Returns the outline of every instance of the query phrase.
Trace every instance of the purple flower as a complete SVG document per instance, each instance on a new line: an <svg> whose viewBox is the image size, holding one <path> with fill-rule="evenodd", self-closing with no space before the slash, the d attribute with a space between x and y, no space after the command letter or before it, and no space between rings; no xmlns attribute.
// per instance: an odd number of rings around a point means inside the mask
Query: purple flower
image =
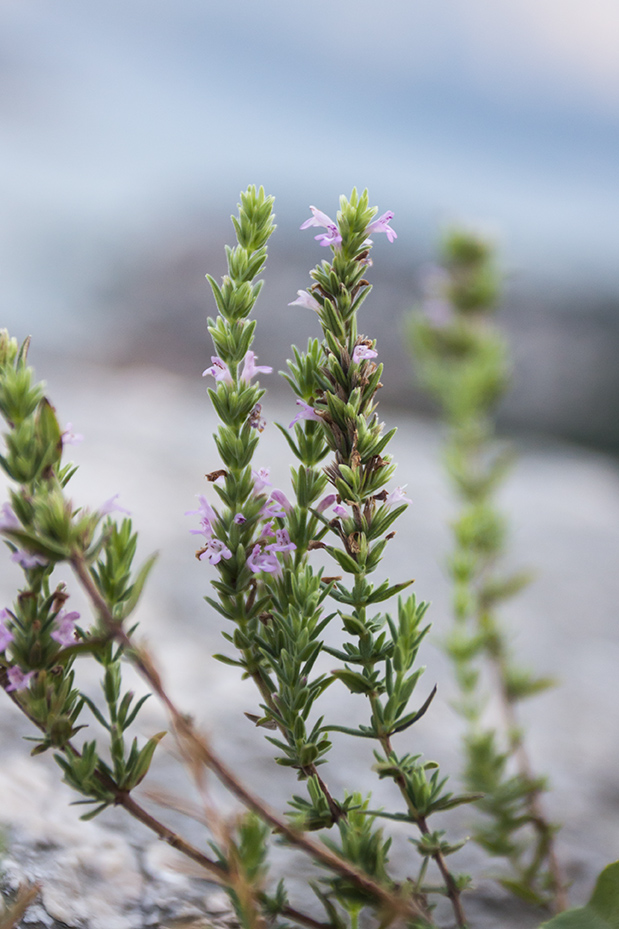
<svg viewBox="0 0 619 929"><path fill-rule="evenodd" d="M7 692L23 690L29 686L30 681L35 674L35 671L24 672L17 665L8 669L7 676L10 682L10 686L6 687Z"/></svg>
<svg viewBox="0 0 619 929"><path fill-rule="evenodd" d="M296 550L296 545L291 542L288 531L285 529L278 529L276 532L276 542L270 544L265 547L265 551L273 553L278 552L286 553L291 551Z"/></svg>
<svg viewBox="0 0 619 929"><path fill-rule="evenodd" d="M245 516L241 513L237 513L234 517L233 520L234 524L238 525L242 525L247 521Z"/></svg>
<svg viewBox="0 0 619 929"><path fill-rule="evenodd" d="M268 366L255 365L256 356L254 352L250 350L245 355L243 368L240 376L240 380L248 382L259 373L272 373L272 367Z"/></svg>
<svg viewBox="0 0 619 929"><path fill-rule="evenodd" d="M61 645L65 647L75 644L75 621L80 618L80 613L76 611L68 612L64 610L60 610L55 619L56 627L51 633L51 637Z"/></svg>
<svg viewBox="0 0 619 929"><path fill-rule="evenodd" d="M222 381L223 383L232 384L233 382L229 369L222 359L217 356L211 356L212 365L203 371L202 376L210 375L214 377L217 382Z"/></svg>
<svg viewBox="0 0 619 929"><path fill-rule="evenodd" d="M247 560L247 565L253 573L266 572L266 573L281 574L281 565L274 553L262 551L260 545L256 544L253 549Z"/></svg>
<svg viewBox="0 0 619 929"><path fill-rule="evenodd" d="M33 553L22 549L15 552L11 555L11 560L27 570L39 566L44 566L48 564L48 561L41 555L37 553Z"/></svg>
<svg viewBox="0 0 619 929"><path fill-rule="evenodd" d="M278 503L284 509L286 513L290 513L292 509L292 505L287 497L283 491L276 489L272 491L270 499Z"/></svg>
<svg viewBox="0 0 619 929"><path fill-rule="evenodd" d="M359 364L362 360L369 359L376 357L378 353L373 349L364 344L359 344L353 349L352 360L355 364Z"/></svg>
<svg viewBox="0 0 619 929"><path fill-rule="evenodd" d="M384 502L385 506L397 505L403 503L409 504L413 502L405 493L406 484L404 487L396 487L395 490L388 494Z"/></svg>
<svg viewBox="0 0 619 929"><path fill-rule="evenodd" d="M261 468L257 470L252 469L252 475L254 479L254 492L259 493L263 490L265 486L272 486L272 484L269 480L270 472L270 468Z"/></svg>
<svg viewBox="0 0 619 929"><path fill-rule="evenodd" d="M297 290L298 298L287 305L289 306L294 306L296 305L314 310L314 311L319 312L321 307L317 300L313 296L312 294L305 290Z"/></svg>
<svg viewBox="0 0 619 929"><path fill-rule="evenodd" d="M301 420L321 421L321 417L311 405L300 399L297 399L296 404L301 408L290 423L288 428L292 428L295 424Z"/></svg>
<svg viewBox="0 0 619 929"><path fill-rule="evenodd" d="M320 513L327 509L333 504L334 504L337 498L336 494L328 494L317 504L316 511Z"/></svg>
<svg viewBox="0 0 619 929"><path fill-rule="evenodd" d="M281 503L280 503L270 498L263 506L259 513L264 519L285 518L286 512Z"/></svg>
<svg viewBox="0 0 619 929"><path fill-rule="evenodd" d="M0 611L0 653L3 653L9 644L13 641L14 637L13 633L7 628L6 623L7 620L11 621L11 616L5 608Z"/></svg>
<svg viewBox="0 0 619 929"><path fill-rule="evenodd" d="M332 245L337 248L341 245L342 239L336 223L327 215L313 206L310 206L313 216L301 225L300 229L303 230L313 226L326 228L328 232L320 234L314 237L323 246L327 246Z"/></svg>
<svg viewBox="0 0 619 929"><path fill-rule="evenodd" d="M366 230L366 234L369 235L377 232L381 232L387 235L389 242L392 242L397 236L396 232L391 228L389 224L394 215L392 211L387 211L367 226Z"/></svg>
<svg viewBox="0 0 619 929"><path fill-rule="evenodd" d="M184 515L199 515L201 518L210 522L214 521L217 517L215 512L204 495L197 495L200 504L197 510L186 511Z"/></svg>
<svg viewBox="0 0 619 929"><path fill-rule="evenodd" d="M130 511L116 503L116 501L120 495L119 492L112 497L105 501L98 510L100 517L103 517L113 512L119 512L127 515L131 515Z"/></svg>
<svg viewBox="0 0 619 929"><path fill-rule="evenodd" d="M232 557L232 553L222 541L214 538L208 541L203 551L199 556L199 560L207 559L211 565L217 565L222 558L227 559Z"/></svg>
<svg viewBox="0 0 619 929"><path fill-rule="evenodd" d="M0 530L9 530L22 528L21 527L20 523L15 514L11 505L7 502L5 502L0 511Z"/></svg>
<svg viewBox="0 0 619 929"><path fill-rule="evenodd" d="M258 542L263 541L267 538L275 535L274 523L271 521L267 521L264 525L260 534L257 540Z"/></svg>
<svg viewBox="0 0 619 929"><path fill-rule="evenodd" d="M349 515L347 510L342 506L338 504L338 505L334 506L334 513L339 517L346 517Z"/></svg>
<svg viewBox="0 0 619 929"><path fill-rule="evenodd" d="M78 445L83 441L84 437L82 434L76 434L72 432L72 423L67 423L66 427L61 436L62 445Z"/></svg>
<svg viewBox="0 0 619 929"><path fill-rule="evenodd" d="M190 534L202 535L209 540L213 535L213 525L217 517L217 515L204 495L198 495L198 499L200 503L198 509L190 511L186 511L184 515L197 515L201 517L200 522L200 528L190 530Z"/></svg>

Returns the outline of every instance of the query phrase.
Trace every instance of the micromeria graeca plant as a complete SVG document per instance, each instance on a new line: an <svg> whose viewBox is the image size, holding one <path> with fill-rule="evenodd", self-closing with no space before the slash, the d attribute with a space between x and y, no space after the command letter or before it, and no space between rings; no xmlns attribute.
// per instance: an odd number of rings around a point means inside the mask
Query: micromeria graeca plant
<svg viewBox="0 0 619 929"><path fill-rule="evenodd" d="M423 669L416 667L418 648L429 627L423 623L426 607L411 596L399 600L396 619L372 608L401 592L410 582L374 586L369 580L409 500L401 488L385 489L396 468L384 451L394 431L385 433L375 411L382 370L373 341L357 333L357 313L370 288L365 276L370 263L371 235L381 231L393 240L389 212L376 220L366 193L342 199L336 223L316 208L302 228L313 226L326 229L315 238L331 250L332 262L324 261L312 271L313 284L292 303L317 312L325 339L310 340L306 353L295 349L286 378L296 394L299 410L288 428L280 426L299 464L291 470L295 503L269 484L270 470L252 468L252 458L264 423L259 402L263 391L250 383L253 375L271 371L258 365L250 347L254 324L248 317L259 288L250 282L250 270L258 272L264 260L264 244L271 231L264 195L251 188L241 198L235 249L228 248L228 272L220 287L209 277L220 315L208 324L218 353L205 373L217 381L209 393L221 423L216 439L223 466L208 474L222 503L217 509L200 497L201 532L205 541L196 556L218 567L217 599L206 598L234 627L223 635L238 648L238 657L217 656L238 666L257 683L262 701L256 724L278 734L267 736L278 750L277 762L295 769L307 786L307 795L293 797L291 817L296 828L307 830L338 828L339 840L322 839L330 848L376 880L393 884L386 869L389 845L375 821L380 817L409 823L419 834L413 840L422 863L406 886L430 922L431 893L448 896L458 927L466 924L460 896L469 879L451 874L445 857L459 848L427 824L431 814L477 798L474 794L456 797L446 791L436 763L395 749L391 739L411 726L428 710L434 691L413 711L408 705ZM334 799L318 769L326 762L332 732L374 740L378 777L393 779L403 797L403 812L372 811L356 791ZM368 700L369 722L353 730L313 713L323 690L336 682ZM347 911L354 923L370 899L339 877L323 880L316 889L333 921ZM326 625L338 619L348 637L340 649L324 645L321 635ZM325 549L342 575L327 577L311 563L315 549ZM319 653L326 652L344 663L329 673L313 673ZM431 861L438 867L439 885L428 883L426 872ZM336 600L336 610L323 617L326 599ZM330 451L334 457L326 466L320 466Z"/></svg>
<svg viewBox="0 0 619 929"><path fill-rule="evenodd" d="M287 373L300 409L286 433L299 464L293 471L294 504L280 491L269 489L269 474L250 465L262 427L261 389L250 382L261 369L251 349L254 323L248 317L260 287L252 282L264 264L266 243L272 230L272 200L253 187L241 196L237 248L229 250L229 273L215 290L220 316L211 324L218 353L207 372L216 378L214 397L222 423L217 439L226 466L208 475L220 497L217 510L201 497L198 557L219 569L214 605L230 620L229 633L238 651L232 660L257 683L263 705L253 721L271 733L279 762L292 768L307 787L307 795L293 797L288 818L274 811L237 778L166 691L152 658L135 640L131 617L155 559L134 570L137 538L129 520L113 521L114 497L92 512L72 502L67 490L75 467L63 461L65 448L77 440L69 428L61 430L54 410L27 364L28 339L22 346L0 331L0 412L5 424L0 465L10 481L9 499L0 510L0 532L25 578L13 604L0 611L0 685L38 731L32 754L53 751L66 781L89 807L85 819L118 805L226 888L243 929L286 928L292 923L314 929L344 929L373 913L375 925L405 924L413 929L436 929L435 894L448 896L457 926L466 926L459 893L466 880L450 874L444 858L458 847L427 826L430 815L472 798L447 794L435 763L397 752L391 744L428 709L432 693L413 711L407 709L421 670L415 662L424 631L424 604L399 598L396 618L372 610L408 585L384 582L374 588L369 579L407 501L402 490L384 488L394 472L373 400L381 378L374 342L357 334L355 314L369 288L364 275L370 264L368 235L383 232L392 240L389 213L376 220L365 195L344 200L336 223L315 208L305 225L326 229L316 237L333 255L313 271L314 283L293 302L319 313L325 340L309 342L307 353L295 351ZM156 733L141 746L125 740L142 704L122 688L121 672L125 661L131 662L166 708L185 763L204 798L203 770L207 768L246 809L246 814L225 819L207 798L198 814L206 829L212 856L167 827L135 798L163 733ZM403 811L376 810L356 791L334 799L318 769L325 763L332 732L375 742L377 775L393 779L405 802ZM327 914L324 922L290 903L283 882L271 887L267 858L272 835L301 852L325 874L312 885ZM604 869L588 905L552 919L548 929L610 927L619 908L617 864ZM370 718L356 729L326 722L312 712L326 686L344 686L367 701ZM379 817L410 825L421 862L413 877L395 881L389 872L389 840L376 825ZM95 661L102 670L102 695L97 701L80 691L73 674L77 661ZM83 590L94 614L90 623L68 607L69 581ZM319 636L323 627L335 619L348 636L340 648L327 647ZM312 567L313 551L322 548L343 574L329 577ZM313 668L320 651L342 663L334 672L316 674ZM18 919L37 891L25 887L10 913ZM84 727L100 724L103 736L84 738ZM192 813L186 801L170 800L167 805ZM337 603L334 612L322 616L328 600ZM440 884L428 884L435 866Z"/></svg>
<svg viewBox="0 0 619 929"><path fill-rule="evenodd" d="M539 796L546 788L544 778L534 775L517 715L518 703L553 685L551 679L534 676L516 663L510 644L510 637L496 612L501 602L518 593L529 580L524 571L506 576L500 561L505 548L506 523L494 500L511 462L512 454L495 436L494 416L510 380L508 350L492 319L500 291L500 277L491 243L470 232L455 228L442 241L442 267L434 269L423 311L414 315L411 331L418 375L438 404L446 425L445 467L462 506L453 526L454 548L448 565L454 588L454 624L445 642L462 695L456 707L468 723L465 739L464 780L468 789L481 791L484 795L478 806L486 816L475 827L473 838L491 855L506 858L512 872L501 878L502 885L529 902L548 905L559 912L566 907L565 885L554 851L555 826L545 817ZM502 732L487 724L485 713L488 697L484 675L479 672L489 662L503 711Z"/></svg>

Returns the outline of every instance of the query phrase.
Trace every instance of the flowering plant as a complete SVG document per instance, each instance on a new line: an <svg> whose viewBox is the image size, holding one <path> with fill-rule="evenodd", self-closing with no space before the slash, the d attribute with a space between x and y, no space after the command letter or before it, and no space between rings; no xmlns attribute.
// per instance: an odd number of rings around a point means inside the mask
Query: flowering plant
<svg viewBox="0 0 619 929"><path fill-rule="evenodd" d="M315 208L303 226L327 229L315 237L331 254L311 271L312 283L290 304L316 312L324 338L308 340L306 352L295 348L285 375L299 408L289 424L279 426L294 457L291 493L272 487L270 469L253 464L265 424L259 375L272 373L269 365L258 365L252 346L256 322L250 316L260 292L268 240L273 231L272 199L251 186L241 197L238 216L233 218L238 243L227 251L228 271L220 284L209 277L219 314L208 323L216 352L204 373L219 423L215 441L221 461L207 476L213 488L189 514L197 518L198 559L211 574L207 601L226 623L223 634L232 652L216 656L255 682L260 706L251 719L273 746L277 763L294 772L305 789L291 796L286 813L273 811L233 773L164 688L153 660L136 642L131 618L155 559L134 568L137 540L126 510L121 522L111 516L120 509L114 497L93 511L74 504L67 491L76 467L64 461L64 449L79 437L60 428L54 410L27 364L28 342L21 347L5 332L0 335L0 409L5 425L1 466L11 482L10 499L3 505L0 530L25 579L14 603L0 612L0 685L40 732L32 752L52 751L66 782L82 796L87 818L119 805L226 887L240 925L249 929L297 924L314 929L356 929L361 916L382 927L404 922L413 929L467 924L462 896L470 878L453 872L446 860L462 846L434 825L434 815L481 798L475 791L455 796L437 764L407 750L407 733L430 708L435 687L416 695L423 671L417 657L427 630L427 605L404 592L412 582L371 579L410 500L402 486L394 486L395 464L387 451L394 430L385 431L375 408L382 372L376 340L359 332L357 315L369 291L371 236L383 232L390 243L396 238L389 211L377 218L366 193L342 197L336 221ZM209 848L200 849L162 823L134 797L164 733L155 733L142 745L128 735L144 702L123 688L122 668L127 661L134 665L164 705L187 765L201 787L200 770L208 768L248 811L230 820L209 805L204 814ZM354 784L342 794L330 789L325 771L334 739L369 739L377 778L391 780L401 801L397 810L376 809ZM317 867L309 883L325 914L321 922L312 910L289 899L286 883L269 881L268 852L272 837L304 853ZM367 710L358 725L348 726L321 713L321 698L327 687L345 687ZM388 823L406 830L412 848L404 879L390 865ZM97 663L102 673L102 699L97 702L76 684L75 664L86 659ZM67 606L71 587L56 574L65 565L92 605L91 622ZM102 726L106 739L82 740L80 733L89 717ZM603 887L589 906L596 919L610 898ZM328 626L341 630L341 640L324 637ZM398 598L390 613L383 604Z"/></svg>

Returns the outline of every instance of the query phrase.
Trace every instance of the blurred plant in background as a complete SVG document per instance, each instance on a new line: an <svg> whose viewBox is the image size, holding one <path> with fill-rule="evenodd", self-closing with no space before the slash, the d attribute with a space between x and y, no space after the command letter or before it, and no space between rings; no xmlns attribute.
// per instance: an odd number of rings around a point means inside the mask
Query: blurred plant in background
<svg viewBox="0 0 619 929"><path fill-rule="evenodd" d="M500 604L523 589L529 580L527 572L505 573L502 560L509 526L495 501L512 462L512 450L495 435L495 413L510 384L509 350L493 318L502 288L493 243L466 229L453 229L444 236L440 249L441 264L428 274L426 299L409 321L416 373L438 405L446 429L444 459L447 474L462 508L452 524L454 547L447 566L453 585L453 626L446 637L445 648L452 661L461 696L455 707L468 724L464 740L463 779L468 789L484 793L477 807L486 815L474 827L473 839L492 856L507 859L511 873L500 878L502 885L529 902L565 908L565 885L555 855L553 839L556 828L543 813L540 796L547 788L544 778L534 774L517 714L518 704L553 685L549 678L535 676L518 664L510 644L511 636L497 615ZM497 697L502 710L502 724L498 729L487 720Z"/></svg>

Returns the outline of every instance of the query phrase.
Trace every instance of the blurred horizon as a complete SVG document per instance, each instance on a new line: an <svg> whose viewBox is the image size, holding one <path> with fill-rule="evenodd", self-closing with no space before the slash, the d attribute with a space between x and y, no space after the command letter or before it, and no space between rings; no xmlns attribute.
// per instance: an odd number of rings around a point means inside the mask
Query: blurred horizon
<svg viewBox="0 0 619 929"><path fill-rule="evenodd" d="M592 0L585 8L575 0L415 0L386 0L379 8L368 0L287 4L279 0L206 4L201 0L109 0L103 5L72 0L5 0L0 11L0 129L5 169L1 174L0 269L3 283L2 322L20 337L30 333L51 352L84 352L100 360L124 359L151 319L146 301L131 303L169 265L178 289L178 356L195 338L177 265L190 262L193 288L201 249L205 263L230 237L229 216L247 183L263 184L276 198L280 245L275 267L308 269L322 257L308 234L296 234L312 203L334 214L339 194L366 187L380 210L393 209L399 240L388 250L380 242L380 260L395 283L395 304L380 320L393 329L395 316L414 303L417 271L433 254L440 227L456 222L488 228L497 240L511 291L504 317L520 362L521 398L537 371L539 394L522 401L521 420L565 435L618 448L616 351L619 347L619 282L616 271L619 125L619 8L610 0ZM305 269L288 297L268 312L267 329L307 280ZM574 369L583 380L570 428ZM546 351L526 368L527 358L542 342ZM201 326L212 305L205 285ZM166 312L176 312L170 292ZM398 393L406 376L399 370Z"/></svg>

